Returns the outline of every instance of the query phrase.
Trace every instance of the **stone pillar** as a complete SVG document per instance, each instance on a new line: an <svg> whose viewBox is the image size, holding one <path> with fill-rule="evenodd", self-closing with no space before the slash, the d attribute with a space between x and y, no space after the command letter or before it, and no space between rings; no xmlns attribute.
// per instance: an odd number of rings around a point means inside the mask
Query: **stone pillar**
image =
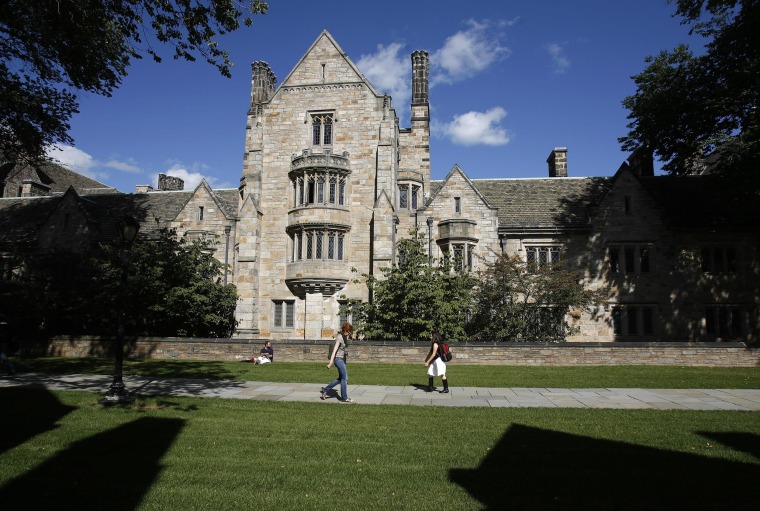
<svg viewBox="0 0 760 511"><path fill-rule="evenodd" d="M322 293L307 293L305 296L305 313L304 336L307 339L322 339L323 303L323 297Z"/></svg>

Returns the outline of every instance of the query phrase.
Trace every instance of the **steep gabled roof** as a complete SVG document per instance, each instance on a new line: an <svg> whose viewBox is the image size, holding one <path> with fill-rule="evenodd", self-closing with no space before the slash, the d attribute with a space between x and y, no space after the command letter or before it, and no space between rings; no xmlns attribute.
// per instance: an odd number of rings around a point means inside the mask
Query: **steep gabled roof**
<svg viewBox="0 0 760 511"><path fill-rule="evenodd" d="M589 207L595 204L606 191L610 182L609 178L541 178L539 179L474 179L472 182L489 204L498 209L499 226L503 229L552 229L583 228L588 227Z"/></svg>
<svg viewBox="0 0 760 511"><path fill-rule="evenodd" d="M299 68L308 58L322 40L326 40L334 47L336 52L355 73L358 81L364 82L372 93L377 96L381 96L361 72L329 32L325 28L315 40L301 59L297 63L280 84L275 91L275 95L279 92L281 88L295 85L288 83Z"/></svg>
<svg viewBox="0 0 760 511"><path fill-rule="evenodd" d="M0 180L9 180L14 178L22 180L29 180L48 187L50 191L50 195L61 194L65 193L68 188L73 187L79 195L98 193L119 193L116 189L52 162L47 162L35 167L27 164L4 163L0 168Z"/></svg>
<svg viewBox="0 0 760 511"><path fill-rule="evenodd" d="M434 187L432 182L431 185L431 194L426 205L432 203L437 196L451 179L455 175L461 176L464 180L487 207L492 208L494 207L484 195L480 191L474 183L459 166L455 164L442 182L437 182Z"/></svg>

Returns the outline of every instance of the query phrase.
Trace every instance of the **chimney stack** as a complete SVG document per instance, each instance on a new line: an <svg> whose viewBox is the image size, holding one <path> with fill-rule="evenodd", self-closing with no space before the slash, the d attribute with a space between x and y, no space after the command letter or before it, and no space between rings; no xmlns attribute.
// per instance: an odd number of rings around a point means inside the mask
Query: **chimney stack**
<svg viewBox="0 0 760 511"><path fill-rule="evenodd" d="M653 152L645 146L641 146L634 150L627 160L629 164L631 171L635 173L636 175L644 177L650 176L654 176Z"/></svg>
<svg viewBox="0 0 760 511"><path fill-rule="evenodd" d="M547 160L549 173L549 177L568 177L567 158L567 147L555 147L552 151Z"/></svg>
<svg viewBox="0 0 760 511"><path fill-rule="evenodd" d="M252 62L251 106L257 105L270 100L274 92L276 77L266 62L260 61Z"/></svg>
<svg viewBox="0 0 760 511"><path fill-rule="evenodd" d="M421 50L413 52L411 56L412 64L412 105L421 104L428 104L429 100L428 92L429 84L429 57L428 52Z"/></svg>
<svg viewBox="0 0 760 511"><path fill-rule="evenodd" d="M158 191L180 191L184 189L184 181L180 178L172 176L168 176L164 174L159 174L158 181Z"/></svg>

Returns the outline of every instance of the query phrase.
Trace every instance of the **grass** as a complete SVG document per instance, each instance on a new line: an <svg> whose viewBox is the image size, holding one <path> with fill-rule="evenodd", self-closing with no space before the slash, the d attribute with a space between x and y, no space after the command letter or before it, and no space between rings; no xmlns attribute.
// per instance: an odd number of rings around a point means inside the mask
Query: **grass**
<svg viewBox="0 0 760 511"><path fill-rule="evenodd" d="M553 388L760 388L760 368L728 368L661 366L593 366L589 367L567 366L558 367L544 366L486 366L458 365L454 361L448 368L449 379L454 386ZM322 363L288 363L280 362L259 366L245 362L143 359L125 361L123 374L138 376L198 378L229 380L315 383L333 379L335 369L328 370ZM414 383L426 383L425 369L422 365L355 363L349 363L349 384L390 385L408 385ZM113 374L113 360L102 358L72 358L47 357L43 358L15 358L14 363L18 372L39 372L55 374L85 373L90 374Z"/></svg>
<svg viewBox="0 0 760 511"><path fill-rule="evenodd" d="M397 406L347 406L304 403L192 398L140 398L130 406L105 408L96 403L99 395L86 392L51 392L41 389L0 388L0 502L9 509L134 510L313 510L540 509L756 509L756 483L760 475L760 421L757 413L712 411L457 408Z"/></svg>

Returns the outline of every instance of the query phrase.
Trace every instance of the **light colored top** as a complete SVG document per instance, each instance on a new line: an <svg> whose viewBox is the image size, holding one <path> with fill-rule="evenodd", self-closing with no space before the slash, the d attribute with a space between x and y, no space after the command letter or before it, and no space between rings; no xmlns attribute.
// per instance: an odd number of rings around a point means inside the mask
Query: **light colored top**
<svg viewBox="0 0 760 511"><path fill-rule="evenodd" d="M347 351L347 341L340 332L336 337L336 340L339 344L338 349L335 356L337 358L345 358Z"/></svg>

